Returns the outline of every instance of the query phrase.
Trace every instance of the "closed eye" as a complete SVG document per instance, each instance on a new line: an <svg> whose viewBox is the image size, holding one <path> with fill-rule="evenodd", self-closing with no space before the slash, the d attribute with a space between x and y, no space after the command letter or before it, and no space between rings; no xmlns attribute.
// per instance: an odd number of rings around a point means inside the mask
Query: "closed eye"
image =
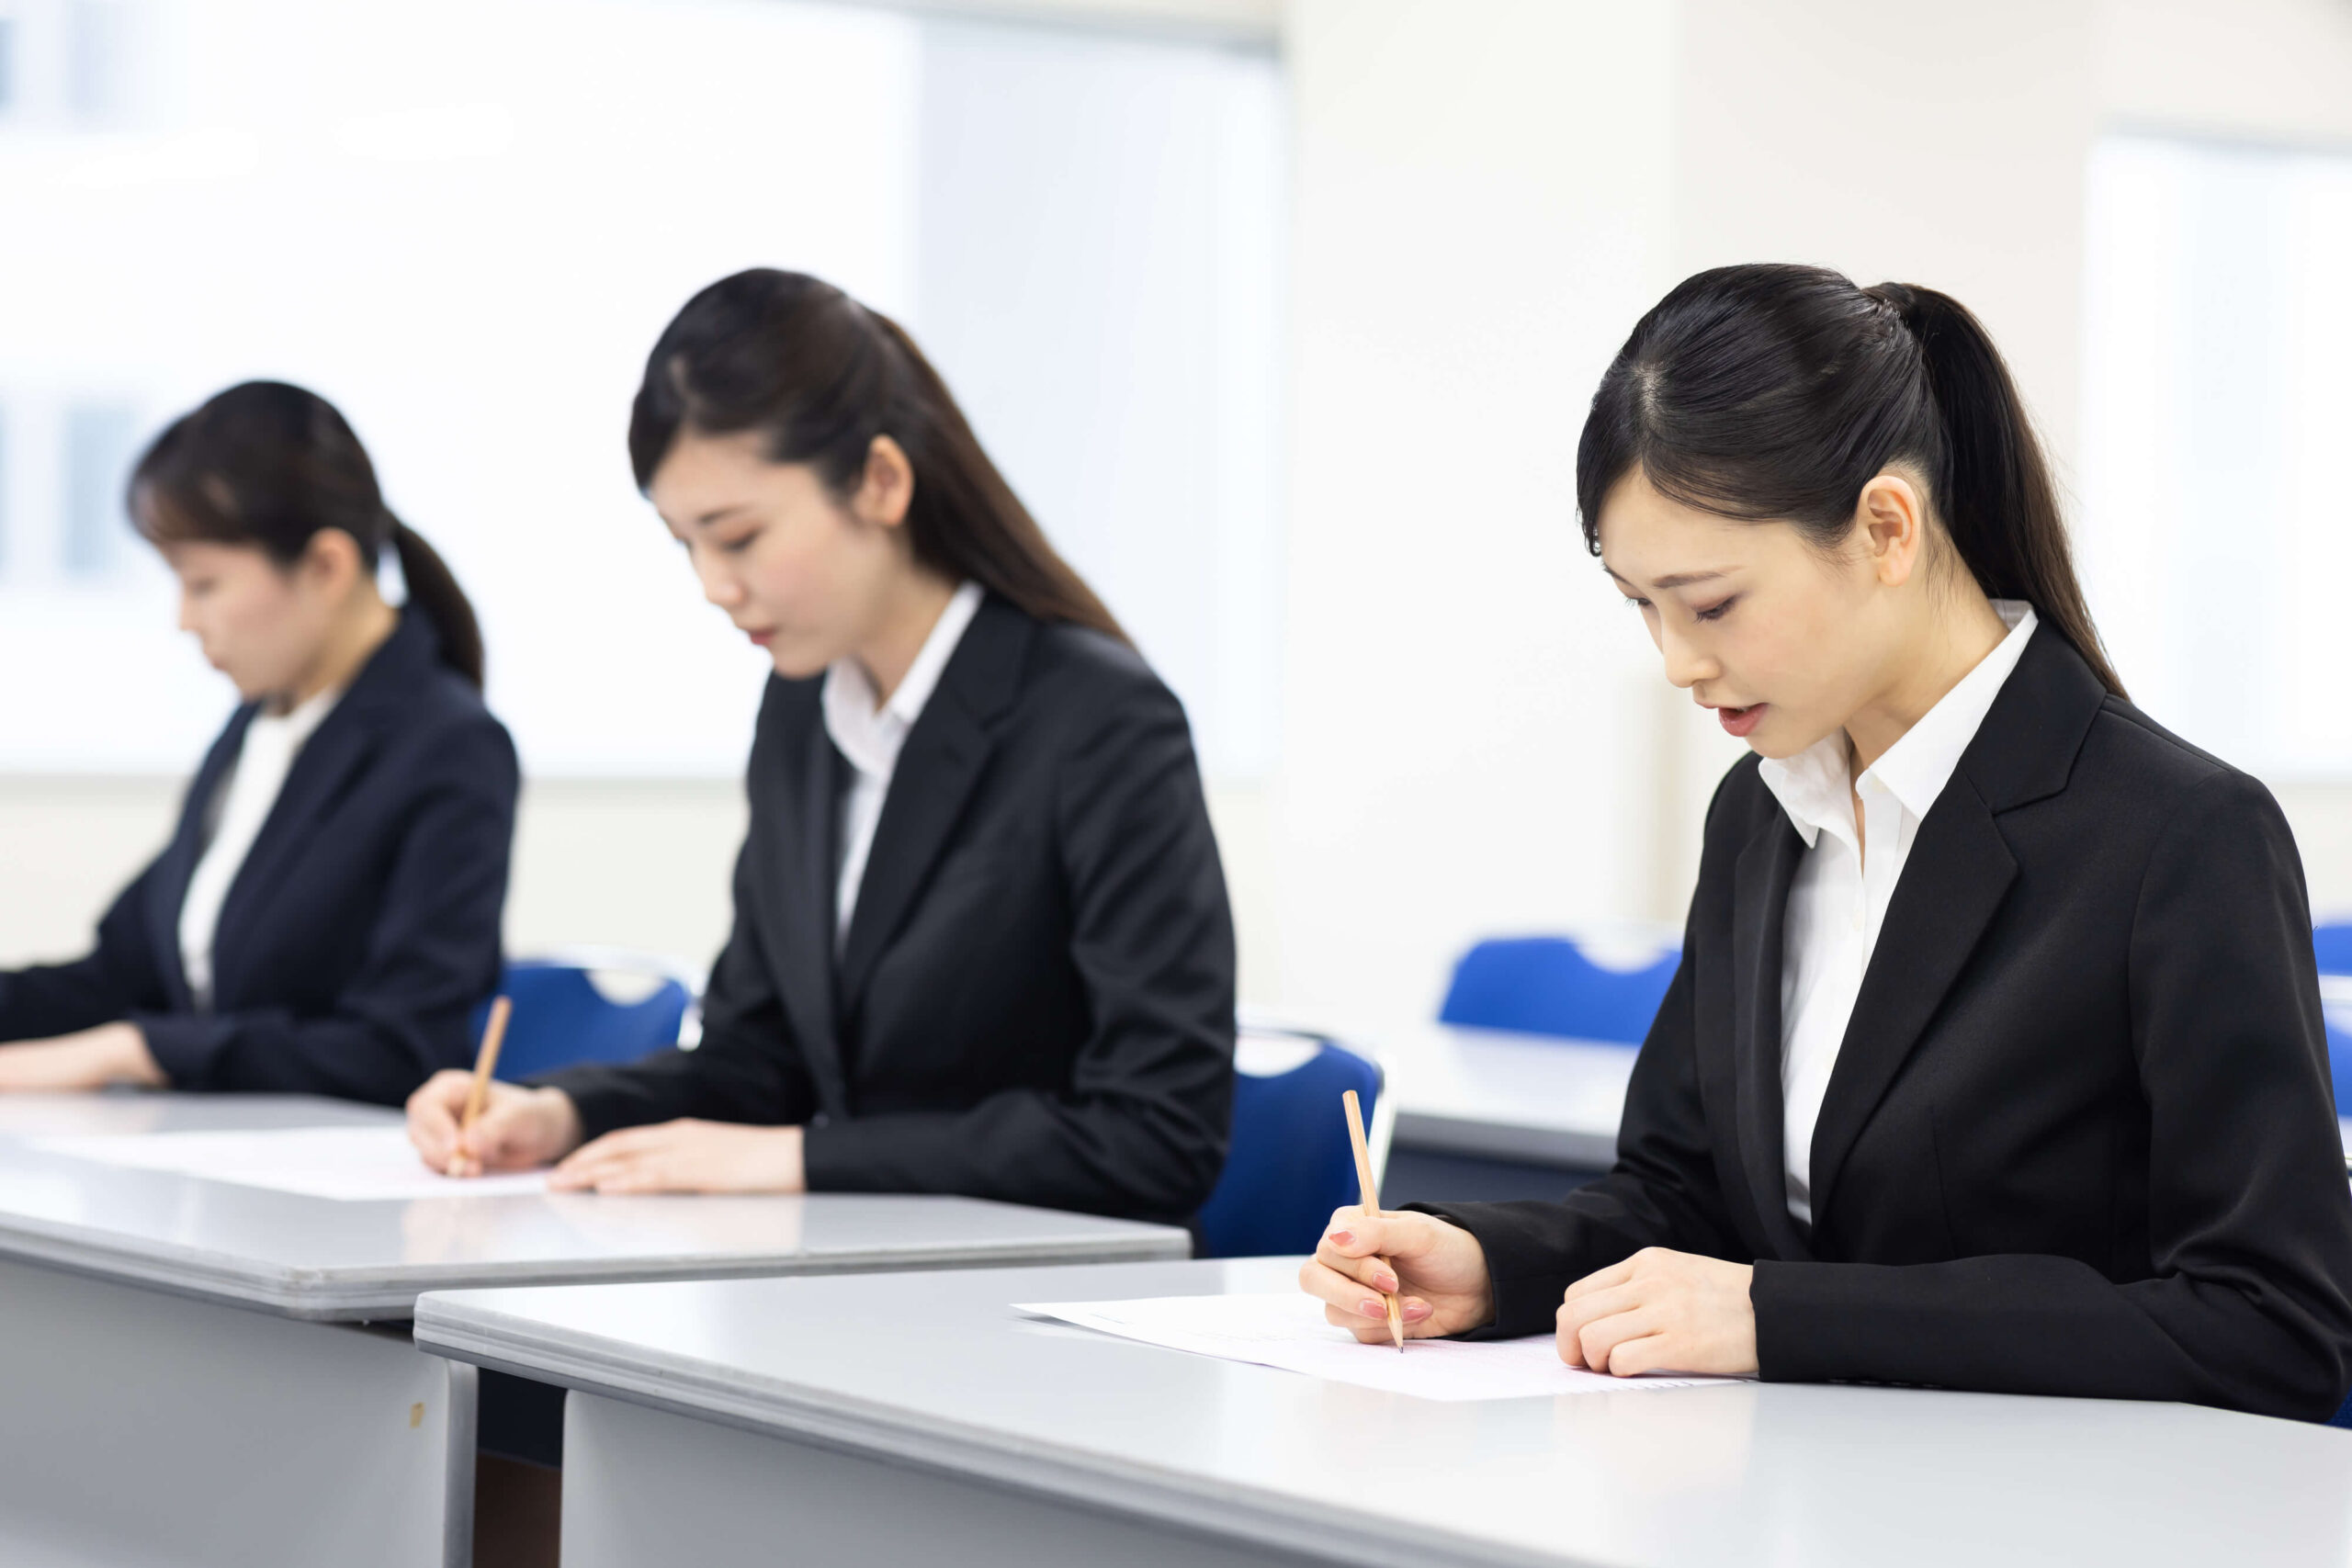
<svg viewBox="0 0 2352 1568"><path fill-rule="evenodd" d="M1703 623L1713 622L1723 617L1736 601L1737 595L1732 595L1713 605L1693 612L1694 620Z"/></svg>

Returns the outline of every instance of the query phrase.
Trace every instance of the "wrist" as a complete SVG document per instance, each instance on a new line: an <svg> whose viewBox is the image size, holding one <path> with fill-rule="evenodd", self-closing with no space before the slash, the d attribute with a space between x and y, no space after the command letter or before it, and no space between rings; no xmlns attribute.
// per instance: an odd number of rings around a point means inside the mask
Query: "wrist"
<svg viewBox="0 0 2352 1568"><path fill-rule="evenodd" d="M142 1029L125 1020L111 1026L106 1058L106 1077L112 1081L125 1081L149 1087L165 1087L169 1081L148 1046Z"/></svg>
<svg viewBox="0 0 2352 1568"><path fill-rule="evenodd" d="M548 1145L546 1156L550 1160L560 1160L584 1143L584 1128L575 1102L561 1089L543 1087L531 1091L540 1099L540 1111Z"/></svg>

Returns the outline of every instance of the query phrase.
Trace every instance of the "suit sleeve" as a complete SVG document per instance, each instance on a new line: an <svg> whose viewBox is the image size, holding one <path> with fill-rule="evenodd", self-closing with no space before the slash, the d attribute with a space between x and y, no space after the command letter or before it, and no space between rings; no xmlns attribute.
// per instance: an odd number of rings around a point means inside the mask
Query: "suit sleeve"
<svg viewBox="0 0 2352 1568"><path fill-rule="evenodd" d="M1617 1163L1607 1176L1571 1190L1562 1200L1405 1206L1438 1215L1473 1233L1485 1253L1494 1293L1496 1319L1471 1337L1510 1337L1551 1331L1566 1286L1649 1246L1747 1260L1724 1212L1699 1091L1693 976L1699 965L1697 905L1705 886L1704 877L1686 932L1682 959L1635 1062L1620 1130Z"/></svg>
<svg viewBox="0 0 2352 1568"><path fill-rule="evenodd" d="M514 751L502 726L487 721L432 740L431 765L420 783L411 819L399 840L363 960L327 1011L308 1015L277 1007L199 1014L131 1010L155 1058L175 1088L209 1090L320 1094L397 1105L435 1069L467 1065L472 1052L467 1028L471 1010L499 982L501 918L507 879L518 779Z"/></svg>
<svg viewBox="0 0 2352 1568"><path fill-rule="evenodd" d="M739 855L734 879L735 923L707 983L701 1039L695 1050L663 1049L628 1065L584 1065L541 1076L534 1083L561 1089L572 1100L588 1139L622 1127L688 1117L785 1125L805 1122L816 1108L816 1095L765 960L752 874L752 844L748 840Z"/></svg>
<svg viewBox="0 0 2352 1568"><path fill-rule="evenodd" d="M122 1020L137 1010L161 1010L166 1001L161 968L149 935L147 900L156 868L152 864L119 896L98 925L96 947L90 954L70 963L33 966L0 974L0 1041L41 1040Z"/></svg>
<svg viewBox="0 0 2352 1568"><path fill-rule="evenodd" d="M1005 1090L959 1112L892 1113L810 1127L805 1156L810 1190L950 1192L1076 1211L1182 1221L1204 1202L1223 1168L1230 1125L1235 1032L1235 942L1227 893L1184 714L1173 695L1157 682L1120 695L1064 762L1057 782L1055 832L1071 906L1071 955L1090 1003L1093 1023L1065 1090Z"/></svg>
<svg viewBox="0 0 2352 1568"><path fill-rule="evenodd" d="M2288 825L2266 789L2243 774L2220 773L2194 788L2162 832L2143 875L2129 956L2133 1050L2150 1121L2152 1278L2118 1284L2076 1258L1996 1255L1915 1266L1758 1262L1753 1288L1761 1373L1769 1380L1877 1380L2030 1393L2178 1400L2318 1420L2333 1412L2352 1376L2352 1212L2332 1102L2300 860Z"/></svg>

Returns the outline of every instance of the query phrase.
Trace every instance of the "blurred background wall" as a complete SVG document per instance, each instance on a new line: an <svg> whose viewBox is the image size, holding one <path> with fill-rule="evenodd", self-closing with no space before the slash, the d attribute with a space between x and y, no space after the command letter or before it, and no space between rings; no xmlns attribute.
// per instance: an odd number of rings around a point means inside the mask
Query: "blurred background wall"
<svg viewBox="0 0 2352 1568"><path fill-rule="evenodd" d="M721 936L758 661L732 646L629 484L618 438L643 349L694 286L755 262L819 270L910 321L1023 492L1189 703L1237 904L1247 998L1370 1032L1431 1010L1451 959L1477 934L1679 917L1707 793L1738 750L1660 678L1647 640L1580 546L1570 492L1575 436L1595 378L1640 311L1690 270L1736 260L1799 259L1944 288L1980 311L2009 355L2067 482L2094 606L2143 706L2271 783L2294 820L2319 910L2352 910L2352 713L2338 700L2335 583L2352 565L2352 502L2333 478L2352 410L2352 4L2346 0L1989 0L1969 7L1850 0L973 0L910 7L758 1L355 6L340 31L269 0L14 0L0 8L0 964L76 951L106 899L162 841L180 784L231 699L172 632L169 591L119 521L119 465L162 418L240 375L308 378L351 412L404 513L447 552L486 617L495 702L524 744L526 786L508 934L516 950L598 942L707 961Z"/></svg>

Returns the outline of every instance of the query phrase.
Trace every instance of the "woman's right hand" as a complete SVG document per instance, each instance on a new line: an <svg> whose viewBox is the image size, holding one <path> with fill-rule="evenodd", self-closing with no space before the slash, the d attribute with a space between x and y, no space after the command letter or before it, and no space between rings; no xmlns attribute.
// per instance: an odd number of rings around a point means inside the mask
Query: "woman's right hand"
<svg viewBox="0 0 2352 1568"><path fill-rule="evenodd" d="M452 1176L476 1176L487 1171L528 1169L553 1163L582 1144L583 1131L575 1107L568 1096L553 1088L528 1088L492 1080L472 1129L461 1134L460 1125L474 1076L467 1070L447 1069L433 1076L409 1098L406 1106L407 1132L426 1166Z"/></svg>
<svg viewBox="0 0 2352 1568"><path fill-rule="evenodd" d="M1482 1247L1471 1233L1431 1215L1415 1213L1385 1213L1369 1217L1360 1206L1336 1210L1315 1255L1300 1269L1301 1288L1326 1303L1327 1320L1370 1344L1390 1338L1381 1292L1398 1293L1407 1337L1435 1337L1465 1332L1484 1325L1493 1318L1492 1286Z"/></svg>

